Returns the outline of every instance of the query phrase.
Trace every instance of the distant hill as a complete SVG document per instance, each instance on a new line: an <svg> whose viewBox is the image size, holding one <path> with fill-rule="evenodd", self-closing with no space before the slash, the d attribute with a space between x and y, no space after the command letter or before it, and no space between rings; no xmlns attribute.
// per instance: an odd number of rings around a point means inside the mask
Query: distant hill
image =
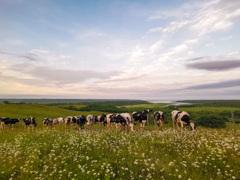
<svg viewBox="0 0 240 180"><path fill-rule="evenodd" d="M178 102L183 102L190 103L194 106L199 106L216 107L236 107L240 108L240 100L182 100L184 101L180 101Z"/></svg>
<svg viewBox="0 0 240 180"><path fill-rule="evenodd" d="M96 104L105 104L117 106L131 105L140 104L149 104L149 102L147 101L137 100L119 99L0 99L0 103L7 104L15 103L26 104L44 104L51 105L62 104L60 105L69 104L77 104L81 105Z"/></svg>

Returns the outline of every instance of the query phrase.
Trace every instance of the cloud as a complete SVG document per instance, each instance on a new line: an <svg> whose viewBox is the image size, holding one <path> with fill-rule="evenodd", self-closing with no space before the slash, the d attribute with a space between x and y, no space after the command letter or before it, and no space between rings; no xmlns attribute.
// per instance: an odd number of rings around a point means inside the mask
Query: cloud
<svg viewBox="0 0 240 180"><path fill-rule="evenodd" d="M81 70L63 69L58 69L47 67L42 67L44 66L38 67L30 67L32 66L22 64L12 68L12 70L28 75L33 76L31 77L35 78L47 81L46 82L46 83L51 84L62 85L80 83L86 81L93 78L100 79L108 79L111 77L119 74L119 72L115 71L110 71L102 72L91 70L85 70L79 69Z"/></svg>
<svg viewBox="0 0 240 180"><path fill-rule="evenodd" d="M209 3L203 3L201 8L196 15L190 20L192 21L190 29L195 32L200 36L202 36L212 32L226 30L233 26L234 22L233 24L234 19L240 16L240 1L231 1L231 3L225 3L227 2L223 0L219 0L217 1L213 1Z"/></svg>
<svg viewBox="0 0 240 180"><path fill-rule="evenodd" d="M178 31L183 28L185 32L187 31L201 37L210 33L217 31L222 31L226 30L230 28L234 25L234 20L240 16L240 1L233 1L226 3L226 0L219 0L215 1L198 3L185 4L177 9L173 9L166 11L161 10L161 11L156 12L148 18L151 20L175 19L169 23L165 26L158 27L154 27L148 31L148 33L165 32L170 33L174 33Z"/></svg>
<svg viewBox="0 0 240 180"><path fill-rule="evenodd" d="M240 60L229 60L225 61L219 61L203 62L199 62L185 65L189 68L197 69L201 70L214 71L223 71L236 68L240 67Z"/></svg>
<svg viewBox="0 0 240 180"><path fill-rule="evenodd" d="M145 78L146 76L146 74L136 75L130 75L127 73L123 73L123 75L118 76L115 78L109 79L111 80L102 81L103 83L108 82L120 82L124 81L124 82L128 81L137 80L141 78Z"/></svg>
<svg viewBox="0 0 240 180"><path fill-rule="evenodd" d="M7 53L2 50L0 50L0 54L4 54Z"/></svg>
<svg viewBox="0 0 240 180"><path fill-rule="evenodd" d="M213 89L226 88L239 87L240 85L240 79L235 79L233 80L229 80L220 82L212 83L205 84L192 86L187 87L186 89L192 89L196 90L207 89Z"/></svg>
<svg viewBox="0 0 240 180"><path fill-rule="evenodd" d="M38 55L31 53L24 53L26 54L18 55L16 56L21 57L31 61L37 61Z"/></svg>

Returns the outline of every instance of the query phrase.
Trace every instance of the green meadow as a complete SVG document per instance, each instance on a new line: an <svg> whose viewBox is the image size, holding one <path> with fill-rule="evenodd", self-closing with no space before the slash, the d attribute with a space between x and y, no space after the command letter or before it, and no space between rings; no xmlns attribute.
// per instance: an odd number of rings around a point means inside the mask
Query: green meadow
<svg viewBox="0 0 240 180"><path fill-rule="evenodd" d="M95 179L174 179L189 179L193 180L208 179L218 180L227 179L240 179L240 126L229 121L226 128L207 128L198 126L196 131L194 132L188 130L181 132L174 130L171 123L169 114L174 107L168 106L165 104L152 104L130 105L116 106L120 109L124 106L125 110L131 112L140 109L149 109L166 111L168 114L167 121L163 126L163 131L161 131L151 124L142 131L137 123L134 127L135 131L133 132L122 130L116 131L115 126L108 130L106 127L100 128L97 124L90 130L85 128L79 131L73 126L58 125L51 128L43 128L41 122L44 117L65 117L71 115L87 115L89 114L100 115L104 112L96 111L75 111L66 109L69 105L27 104L16 104L0 104L0 117L8 117L21 118L33 116L36 118L38 125L35 129L31 130L25 128L22 122L15 125L14 129L8 128L0 130L0 179L22 180L31 179L39 179L43 180L50 179ZM178 109L193 113L194 120L204 112L211 113L215 115L221 115L222 112L231 118L230 113L235 112L235 119L238 119L237 113L240 109L237 107L185 107L177 106ZM71 104L79 109L87 105ZM152 114L150 119L152 122Z"/></svg>

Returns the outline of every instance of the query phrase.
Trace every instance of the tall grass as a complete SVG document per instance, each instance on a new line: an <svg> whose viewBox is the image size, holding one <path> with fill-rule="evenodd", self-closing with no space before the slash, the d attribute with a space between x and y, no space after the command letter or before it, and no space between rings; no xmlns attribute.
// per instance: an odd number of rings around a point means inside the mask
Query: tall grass
<svg viewBox="0 0 240 180"><path fill-rule="evenodd" d="M30 131L20 129L0 131L0 150L1 154L0 159L0 179L80 179L190 179L194 180L203 179L240 179L240 132L238 129L235 133L222 129L217 130L201 128L194 132L186 131L182 133L174 131L170 128L165 128L163 132L155 130L152 126L150 131L119 132L96 128L93 130L87 130L77 131L71 127L66 128L61 126L51 129L37 129Z"/></svg>

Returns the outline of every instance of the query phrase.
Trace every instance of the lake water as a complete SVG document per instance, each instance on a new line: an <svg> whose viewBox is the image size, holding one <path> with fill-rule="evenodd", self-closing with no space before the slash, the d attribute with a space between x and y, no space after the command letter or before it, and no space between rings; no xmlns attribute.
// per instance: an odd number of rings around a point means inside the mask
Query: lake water
<svg viewBox="0 0 240 180"><path fill-rule="evenodd" d="M191 105L191 103L181 102L172 101L168 100L147 100L148 102L153 103L163 103L173 105Z"/></svg>

